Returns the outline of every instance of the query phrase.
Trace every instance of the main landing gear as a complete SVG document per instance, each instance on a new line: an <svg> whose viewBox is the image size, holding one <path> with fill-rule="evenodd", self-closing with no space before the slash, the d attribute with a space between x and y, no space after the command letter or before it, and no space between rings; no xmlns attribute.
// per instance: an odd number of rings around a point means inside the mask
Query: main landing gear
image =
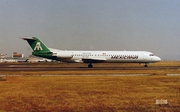
<svg viewBox="0 0 180 112"><path fill-rule="evenodd" d="M93 67L92 63L89 63L88 66L88 68L93 68Z"/></svg>
<svg viewBox="0 0 180 112"><path fill-rule="evenodd" d="M148 64L150 63L145 63L144 67L148 67Z"/></svg>

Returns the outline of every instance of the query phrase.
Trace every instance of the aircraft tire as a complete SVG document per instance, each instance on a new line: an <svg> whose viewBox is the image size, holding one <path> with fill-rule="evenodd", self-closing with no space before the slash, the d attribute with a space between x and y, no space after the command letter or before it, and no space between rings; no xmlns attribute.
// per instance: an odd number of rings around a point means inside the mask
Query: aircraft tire
<svg viewBox="0 0 180 112"><path fill-rule="evenodd" d="M93 68L93 66L90 62L90 64L88 64L88 68Z"/></svg>

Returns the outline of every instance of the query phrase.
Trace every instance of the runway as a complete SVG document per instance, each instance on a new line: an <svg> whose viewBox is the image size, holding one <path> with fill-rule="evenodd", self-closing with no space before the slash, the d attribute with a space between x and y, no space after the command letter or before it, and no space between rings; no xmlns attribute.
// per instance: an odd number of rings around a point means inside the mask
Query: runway
<svg viewBox="0 0 180 112"><path fill-rule="evenodd" d="M68 66L50 65L28 64L1 64L0 67L0 71L52 71L69 70L84 70L88 71L95 70L167 70L167 69L169 70L180 69L180 66L151 66L147 67L139 66L121 66L123 67L119 66L114 66L110 67L112 66L104 67L106 66L100 67L101 66L90 68L82 66Z"/></svg>

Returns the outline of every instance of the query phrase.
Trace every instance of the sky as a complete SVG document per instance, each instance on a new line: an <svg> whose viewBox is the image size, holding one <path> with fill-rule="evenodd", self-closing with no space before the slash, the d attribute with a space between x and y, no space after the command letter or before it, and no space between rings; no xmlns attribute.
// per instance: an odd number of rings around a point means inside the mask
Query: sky
<svg viewBox="0 0 180 112"><path fill-rule="evenodd" d="M22 53L26 56L30 55L32 51L27 42L21 39L24 37L37 37L43 41L48 47L64 50L87 50L120 51L124 50L129 51L150 51L164 60L180 60L180 0L0 0L0 53L10 55L14 52Z"/></svg>

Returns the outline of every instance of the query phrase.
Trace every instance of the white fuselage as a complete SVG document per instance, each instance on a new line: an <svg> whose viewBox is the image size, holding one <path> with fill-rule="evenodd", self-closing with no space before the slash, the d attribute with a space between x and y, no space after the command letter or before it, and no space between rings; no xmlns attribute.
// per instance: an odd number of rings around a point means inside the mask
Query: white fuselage
<svg viewBox="0 0 180 112"><path fill-rule="evenodd" d="M57 52L53 55L57 57L57 60L60 60L66 62L85 62L89 63L88 60L94 60L95 62L99 62L116 63L149 63L157 62L161 60L159 57L155 56L153 56L153 53L145 51L70 51L52 50L53 52Z"/></svg>

